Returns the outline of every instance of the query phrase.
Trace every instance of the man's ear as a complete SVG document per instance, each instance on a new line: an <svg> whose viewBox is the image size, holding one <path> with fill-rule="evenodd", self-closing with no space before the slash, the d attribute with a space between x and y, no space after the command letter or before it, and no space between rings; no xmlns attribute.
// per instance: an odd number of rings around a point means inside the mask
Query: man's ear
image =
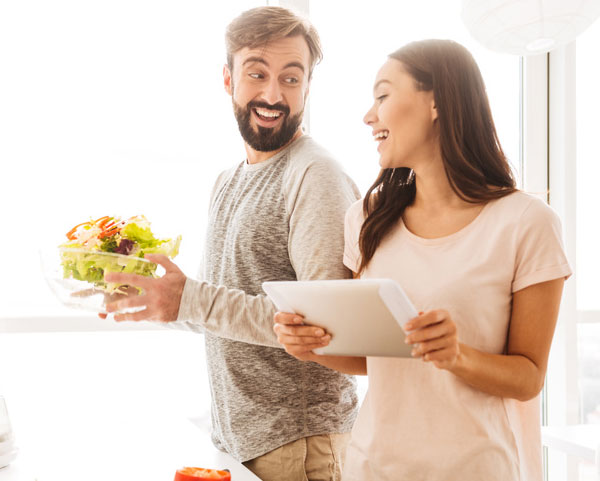
<svg viewBox="0 0 600 481"><path fill-rule="evenodd" d="M224 86L225 90L230 96L233 94L231 70L227 64L225 64L223 68L223 72Z"/></svg>

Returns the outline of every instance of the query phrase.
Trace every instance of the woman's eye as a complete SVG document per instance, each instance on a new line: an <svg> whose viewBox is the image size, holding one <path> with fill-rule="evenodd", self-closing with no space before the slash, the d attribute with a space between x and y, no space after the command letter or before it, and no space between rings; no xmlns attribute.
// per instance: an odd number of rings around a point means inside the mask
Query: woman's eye
<svg viewBox="0 0 600 481"><path fill-rule="evenodd" d="M376 98L377 101L381 103L387 96L386 94L382 95L381 95Z"/></svg>

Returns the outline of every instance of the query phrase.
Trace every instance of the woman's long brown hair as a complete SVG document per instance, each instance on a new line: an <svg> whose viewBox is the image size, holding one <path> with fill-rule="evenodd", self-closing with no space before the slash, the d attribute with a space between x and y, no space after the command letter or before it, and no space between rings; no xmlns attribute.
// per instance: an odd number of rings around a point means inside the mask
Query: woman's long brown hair
<svg viewBox="0 0 600 481"><path fill-rule="evenodd" d="M461 44L448 40L425 40L410 43L388 56L402 63L403 67L414 79L418 90L432 91L438 115L437 122L443 163L450 186L461 199L471 203L482 203L508 195L516 190L516 184L510 167L499 142L481 73L471 54ZM406 168L391 168L382 170L364 198L363 209L366 217L361 229L359 240L361 256L360 273L365 269L381 242L398 222L407 206L413 204L416 193L416 185L413 170Z"/></svg>

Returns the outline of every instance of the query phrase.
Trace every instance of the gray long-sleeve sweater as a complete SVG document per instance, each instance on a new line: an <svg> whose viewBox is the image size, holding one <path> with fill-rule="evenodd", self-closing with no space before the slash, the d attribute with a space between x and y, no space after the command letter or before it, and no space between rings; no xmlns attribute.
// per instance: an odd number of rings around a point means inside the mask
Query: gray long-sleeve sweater
<svg viewBox="0 0 600 481"><path fill-rule="evenodd" d="M301 362L287 354L277 342L272 327L275 308L262 290L262 281L347 278L350 272L342 265L344 212L359 196L357 188L326 151L306 134L273 157L259 164L242 163L219 176L212 194L203 266L199 281L187 279L179 312L178 326L205 333L207 361L212 398L212 435L215 445L241 461L252 459L296 439L317 434L350 431L357 409L356 383L353 378L311 362Z"/></svg>

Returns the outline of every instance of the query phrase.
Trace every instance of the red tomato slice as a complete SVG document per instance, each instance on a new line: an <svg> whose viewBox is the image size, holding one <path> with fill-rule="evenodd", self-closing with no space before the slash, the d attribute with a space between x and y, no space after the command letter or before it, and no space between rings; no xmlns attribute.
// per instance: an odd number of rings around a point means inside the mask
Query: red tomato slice
<svg viewBox="0 0 600 481"><path fill-rule="evenodd" d="M208 469L196 467L185 467L176 471L174 481L231 481L231 476L230 472L222 470Z"/></svg>

